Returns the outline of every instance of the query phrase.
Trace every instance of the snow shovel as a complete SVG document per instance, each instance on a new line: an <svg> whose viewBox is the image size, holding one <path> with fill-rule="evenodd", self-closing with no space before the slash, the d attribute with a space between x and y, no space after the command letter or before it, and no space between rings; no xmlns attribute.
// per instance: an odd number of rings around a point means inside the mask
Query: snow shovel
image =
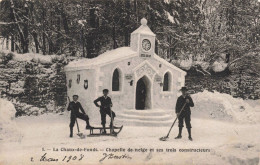
<svg viewBox="0 0 260 165"><path fill-rule="evenodd" d="M77 120L77 119L76 115L75 118L77 126L78 133L76 134L82 139L86 138L85 137L85 135L84 134L80 132ZM69 104L70 102L70 98L68 96Z"/></svg>
<svg viewBox="0 0 260 165"><path fill-rule="evenodd" d="M185 103L182 108L181 110L174 121L167 135L168 136L165 136L158 139L161 141L167 141L169 137L169 135L173 127L179 116L183 110L186 105L186 103Z"/></svg>
<svg viewBox="0 0 260 165"><path fill-rule="evenodd" d="M80 132L77 120L77 119L76 117L76 122L78 131L77 135L82 139L86 138L85 137L85 135L84 134Z"/></svg>

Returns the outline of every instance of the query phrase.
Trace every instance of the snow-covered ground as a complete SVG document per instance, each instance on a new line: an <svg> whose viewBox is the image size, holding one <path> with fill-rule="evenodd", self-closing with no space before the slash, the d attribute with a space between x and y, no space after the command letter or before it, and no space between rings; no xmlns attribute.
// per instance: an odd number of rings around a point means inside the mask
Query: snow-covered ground
<svg viewBox="0 0 260 165"><path fill-rule="evenodd" d="M16 52L12 52L8 50L1 50L0 48L0 51L6 53L6 54L11 53L14 55L12 60L17 61L24 62L29 62L31 61L43 64L52 64L56 61L65 60L71 60L78 59L78 57L67 56L63 54L61 55L54 55L56 54L50 55L43 55L39 53L35 53L31 52L31 53L20 54Z"/></svg>
<svg viewBox="0 0 260 165"><path fill-rule="evenodd" d="M167 134L169 127L155 127L125 126L117 138L113 137L87 137L83 139L78 138L76 134L76 127L74 127L74 137L69 139L69 114L46 114L39 116L21 117L13 120L9 114L4 121L2 115L4 110L13 110L13 107L6 101L0 100L6 103L7 108L1 105L1 132L6 136L1 136L0 145L0 164L47 164L46 162L40 161L41 156L47 153L46 158L53 158L58 159L58 162L48 162L48 164L64 164L69 156L77 156L76 160L70 160L69 164L138 164L207 164L246 164L250 165L259 164L260 152L260 136L259 132L260 124L260 105L259 100L255 101L246 101L239 99L233 98L229 95L204 91L204 92L192 95L195 105L192 111L192 129L193 141L188 141L186 128L183 131L183 137L180 141L174 139L178 131L177 125L174 126L168 141L159 141L159 138ZM90 149L97 148L98 152L90 151L53 151L53 147L59 149L64 148L85 148ZM104 157L104 153L108 154L111 153L118 156L126 154L126 158L116 159L106 159L101 162L99 161ZM180 152L179 149L210 149L210 152ZM107 151L107 148L116 149L122 148L127 150L124 152L113 152ZM85 134L90 133L86 130L84 130L85 122L79 121L81 131ZM140 150L133 152L128 152L128 148L135 149L148 149L147 153ZM16 133L8 130L13 123L17 129ZM148 150L153 149L163 149L163 152L151 152ZM166 149L176 149L176 152L166 152ZM83 156L81 161L77 160ZM67 156L63 162L64 156Z"/></svg>

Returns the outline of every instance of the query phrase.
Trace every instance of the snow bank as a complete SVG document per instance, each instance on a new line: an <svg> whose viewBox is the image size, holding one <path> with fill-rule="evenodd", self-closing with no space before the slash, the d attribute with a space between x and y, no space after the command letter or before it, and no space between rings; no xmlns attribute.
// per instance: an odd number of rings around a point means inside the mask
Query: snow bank
<svg viewBox="0 0 260 165"><path fill-rule="evenodd" d="M9 101L2 99L0 99L0 126L5 125L3 124L8 124L12 123L13 119L14 121L16 111L14 105Z"/></svg>
<svg viewBox="0 0 260 165"><path fill-rule="evenodd" d="M11 102L0 98L0 140L7 139L5 138L11 139L9 138L13 136L13 134L17 134L17 126L15 120L15 116L16 110L14 106Z"/></svg>
<svg viewBox="0 0 260 165"><path fill-rule="evenodd" d="M208 117L222 120L240 122L248 122L252 123L259 122L259 117L258 119L259 112L256 110L260 110L260 101L258 100L252 101L256 103L255 104L251 106L247 101L240 98L234 98L230 95L214 91L214 93L205 90L205 91L192 95L193 101L194 99L195 107L193 108L194 114L195 116L208 118Z"/></svg>
<svg viewBox="0 0 260 165"><path fill-rule="evenodd" d="M192 64L192 60L190 59L188 60L183 60L179 61L180 67L181 68L187 70L189 70L191 68Z"/></svg>
<svg viewBox="0 0 260 165"><path fill-rule="evenodd" d="M44 64L52 64L53 59L57 59L58 60L65 57L64 55L44 55L37 53L29 53L21 54L14 52L12 52L8 50L0 50L5 53L10 53L14 54L13 60L16 61L26 61L30 62L28 61L38 62Z"/></svg>
<svg viewBox="0 0 260 165"><path fill-rule="evenodd" d="M227 67L228 64L223 61L216 61L212 64L212 68L214 72L220 72L224 71Z"/></svg>
<svg viewBox="0 0 260 165"><path fill-rule="evenodd" d="M55 55L44 55L33 53L20 54L14 53L15 54L14 56L14 60L19 61L31 61L38 62L46 64L51 64L52 62L52 58L54 58L57 56Z"/></svg>

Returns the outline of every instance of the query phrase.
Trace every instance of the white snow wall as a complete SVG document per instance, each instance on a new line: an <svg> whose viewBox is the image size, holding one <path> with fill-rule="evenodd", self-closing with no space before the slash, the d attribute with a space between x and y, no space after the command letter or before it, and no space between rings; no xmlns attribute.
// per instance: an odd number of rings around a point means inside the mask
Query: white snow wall
<svg viewBox="0 0 260 165"><path fill-rule="evenodd" d="M79 100L89 116L90 116L91 121L100 122L100 117L99 110L93 103L94 99L102 95L102 90L106 88L110 90L109 94L112 99L113 105L113 109L116 113L125 109L135 109L135 100L136 84L139 79L143 76L147 76L150 81L151 85L151 103L152 101L151 109L174 109L179 89L184 85L184 75L179 70L175 70L165 65L153 58L145 58L135 57L127 59L117 62L109 63L103 66L98 66L94 69L89 69L74 71L66 71L67 86L70 80L72 81L71 88L67 87L69 97L72 98L72 95L77 94L79 95ZM156 80L156 77L160 76L163 82L163 77L166 72L169 72L171 75L171 91L163 91L163 87L159 84L161 83ZM119 69L121 76L121 91L112 91L112 76L115 69ZM88 80L88 89L84 89L84 80ZM145 65L149 68L142 71L138 70ZM126 79L125 75L132 75L132 79ZM77 83L77 75L80 75L80 81L81 82ZM132 86L130 84L130 80L134 80ZM152 75L149 70L152 68Z"/></svg>

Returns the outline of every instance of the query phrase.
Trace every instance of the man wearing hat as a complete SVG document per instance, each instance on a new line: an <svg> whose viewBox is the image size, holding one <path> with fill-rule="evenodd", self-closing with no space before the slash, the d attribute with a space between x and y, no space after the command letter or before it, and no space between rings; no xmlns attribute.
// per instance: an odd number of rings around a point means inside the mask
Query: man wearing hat
<svg viewBox="0 0 260 165"><path fill-rule="evenodd" d="M191 131L191 122L190 124L191 116L191 112L190 107L194 107L194 104L192 99L188 93L186 92L188 91L187 87L182 87L181 89L182 95L178 97L176 105L176 113L178 117L179 125L179 133L177 137L174 139L181 139L182 137L182 136L183 120L185 120L185 124L188 131L189 137L188 137L192 142ZM184 108L182 107L184 106ZM181 109L183 108L183 110ZM182 113L181 111L182 110Z"/></svg>
<svg viewBox="0 0 260 165"><path fill-rule="evenodd" d="M89 118L87 114L85 112L83 108L80 103L79 101L78 103L78 97L80 96L76 95L73 95L73 101L69 103L69 105L67 109L69 111L71 111L71 119L69 127L70 125L70 137L73 137L73 128L75 124L76 118L78 118L86 121L86 129L92 128L94 128L90 126L89 122ZM80 109L82 113L79 112L79 108Z"/></svg>
<svg viewBox="0 0 260 165"><path fill-rule="evenodd" d="M110 127L112 127L112 123L114 119L115 115L116 116L114 112L111 110L112 104L113 106L111 99L108 95L109 91L108 89L104 89L103 92L103 96L100 97L95 100L94 99L94 104L98 107L100 107L101 121L102 127L103 125L103 131L104 129L103 133L106 134L105 126L106 122L106 115L107 115L111 118ZM100 105L97 103L100 102ZM112 117L111 115L112 113Z"/></svg>

